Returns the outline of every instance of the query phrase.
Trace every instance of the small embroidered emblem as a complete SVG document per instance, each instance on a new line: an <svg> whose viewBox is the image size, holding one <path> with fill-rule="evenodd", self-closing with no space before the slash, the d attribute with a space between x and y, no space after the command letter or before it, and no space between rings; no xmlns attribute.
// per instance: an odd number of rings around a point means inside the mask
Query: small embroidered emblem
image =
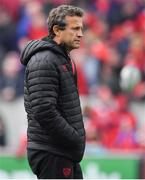
<svg viewBox="0 0 145 180"><path fill-rule="evenodd" d="M71 173L71 168L63 168L63 173L65 177L69 177Z"/></svg>
<svg viewBox="0 0 145 180"><path fill-rule="evenodd" d="M63 66L62 64L62 67L65 72L68 71L67 66L65 63Z"/></svg>

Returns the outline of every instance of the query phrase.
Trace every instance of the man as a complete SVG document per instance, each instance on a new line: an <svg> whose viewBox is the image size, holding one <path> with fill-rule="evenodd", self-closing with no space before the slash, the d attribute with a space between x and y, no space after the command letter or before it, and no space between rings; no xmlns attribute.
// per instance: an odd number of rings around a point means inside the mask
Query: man
<svg viewBox="0 0 145 180"><path fill-rule="evenodd" d="M22 64L26 65L25 83L24 92L24 101L28 119L28 140L27 144L28 160L32 171L36 174L39 179L66 179L81 179L83 178L81 169L79 163L83 157L85 146L85 134L77 86L76 67L73 72L71 60L69 54L71 50L79 48L81 39L83 35L82 31L83 27L83 12L80 8L68 5L61 5L50 12L48 19L48 24L49 36L40 40L30 41L22 53L21 60Z"/></svg>

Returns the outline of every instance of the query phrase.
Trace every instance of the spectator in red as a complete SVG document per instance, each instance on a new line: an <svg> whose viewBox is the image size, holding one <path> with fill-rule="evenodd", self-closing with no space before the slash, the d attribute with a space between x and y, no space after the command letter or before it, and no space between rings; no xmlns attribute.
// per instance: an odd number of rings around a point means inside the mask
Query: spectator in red
<svg viewBox="0 0 145 180"><path fill-rule="evenodd" d="M16 157L21 158L19 157L24 157L26 154L27 142L27 138L26 131L24 132L22 132L20 136L19 141L18 147L16 151Z"/></svg>
<svg viewBox="0 0 145 180"><path fill-rule="evenodd" d="M113 143L112 144L113 146L111 147L117 149L130 150L134 150L139 148L139 146L136 134L137 122L137 120L133 113L130 112L127 107L128 107L128 101L126 97L121 95L117 100L118 102L118 112L117 119L119 123L119 127L115 138Z"/></svg>

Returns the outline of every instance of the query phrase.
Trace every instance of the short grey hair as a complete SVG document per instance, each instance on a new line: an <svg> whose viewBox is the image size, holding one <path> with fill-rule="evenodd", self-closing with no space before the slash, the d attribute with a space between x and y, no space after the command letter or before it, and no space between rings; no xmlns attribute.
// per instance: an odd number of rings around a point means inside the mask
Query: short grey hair
<svg viewBox="0 0 145 180"><path fill-rule="evenodd" d="M72 16L72 17L74 16L83 17L84 13L83 9L81 9L81 8L69 5L61 5L56 8L52 9L49 14L47 21L49 34L49 35L52 39L55 35L53 31L53 27L54 25L58 25L61 30L64 30L66 25L65 18L67 16Z"/></svg>

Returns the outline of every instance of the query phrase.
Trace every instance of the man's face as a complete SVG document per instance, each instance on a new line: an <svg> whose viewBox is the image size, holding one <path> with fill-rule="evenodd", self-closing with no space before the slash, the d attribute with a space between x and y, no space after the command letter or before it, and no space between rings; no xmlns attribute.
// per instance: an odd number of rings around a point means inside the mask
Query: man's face
<svg viewBox="0 0 145 180"><path fill-rule="evenodd" d="M67 24L65 28L65 30L61 31L60 35L60 39L61 43L64 43L69 51L73 50L71 49L76 49L80 47L80 42L82 38L83 34L82 29L83 31L83 22L82 17L75 16L71 17L72 16L66 16L65 19Z"/></svg>

